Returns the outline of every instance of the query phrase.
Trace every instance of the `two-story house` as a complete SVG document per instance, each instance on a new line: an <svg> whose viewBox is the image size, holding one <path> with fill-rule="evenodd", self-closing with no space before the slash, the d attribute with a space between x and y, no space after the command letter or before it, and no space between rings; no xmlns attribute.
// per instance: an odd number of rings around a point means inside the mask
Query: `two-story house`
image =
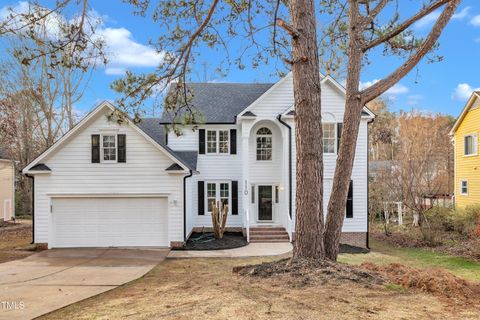
<svg viewBox="0 0 480 320"><path fill-rule="evenodd" d="M480 158L478 152L478 137L480 130L480 92L474 92L471 96L454 125L450 133L454 142L455 182L454 192L455 196L455 206L463 208L469 205L480 204Z"/></svg>
<svg viewBox="0 0 480 320"><path fill-rule="evenodd" d="M250 241L266 241L293 240L295 227L295 189L296 183L295 114L292 76L290 74L273 84L203 83L189 83L189 88L193 93L191 104L204 115L205 122L195 129L185 125L180 136L166 131L165 126L173 122L167 113L159 119L144 119L137 125L128 120L121 124L107 120L106 115L112 112L113 105L103 102L54 145L25 168L23 172L35 177L35 215L34 239L36 243L46 243L50 247L160 246L174 246L182 244L194 230L210 228L212 207L217 201L229 205L227 228L243 230ZM375 116L365 107L362 117L348 199L345 209L346 218L343 228L343 242L361 246L367 246L368 224L368 181L368 124ZM322 110L324 162L324 198L326 207L330 194L341 132L345 101L344 88L329 76L322 76Z"/></svg>

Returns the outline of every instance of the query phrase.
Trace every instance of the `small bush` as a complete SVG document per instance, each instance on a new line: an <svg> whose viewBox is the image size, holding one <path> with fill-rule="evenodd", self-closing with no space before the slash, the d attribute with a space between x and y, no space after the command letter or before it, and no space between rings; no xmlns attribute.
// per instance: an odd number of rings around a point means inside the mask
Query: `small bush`
<svg viewBox="0 0 480 320"><path fill-rule="evenodd" d="M453 209L438 207L434 207L426 212L425 213L425 217L431 229L435 230L450 231L454 231L454 225L452 222L452 218L455 214Z"/></svg>
<svg viewBox="0 0 480 320"><path fill-rule="evenodd" d="M480 205L474 205L472 206L468 206L464 209L456 209L453 213L451 217L451 222L453 226L455 231L465 235L474 235L475 232L478 226L476 225L479 223L480 215Z"/></svg>

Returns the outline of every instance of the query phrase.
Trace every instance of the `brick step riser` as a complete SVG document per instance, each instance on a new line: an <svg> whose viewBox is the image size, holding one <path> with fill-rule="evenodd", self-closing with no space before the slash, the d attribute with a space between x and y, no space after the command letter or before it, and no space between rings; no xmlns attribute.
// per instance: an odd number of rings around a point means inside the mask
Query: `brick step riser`
<svg viewBox="0 0 480 320"><path fill-rule="evenodd" d="M289 242L289 240L287 239L283 239L277 240L267 239L257 240L251 239L250 242L253 243L278 243Z"/></svg>
<svg viewBox="0 0 480 320"><path fill-rule="evenodd" d="M251 233L252 231L257 232L262 232L267 231L265 232L272 231L279 231L286 232L285 228L250 228Z"/></svg>
<svg viewBox="0 0 480 320"><path fill-rule="evenodd" d="M282 240L286 239L287 240L289 239L288 235L284 236L251 236L250 239L253 240L263 240L261 239L268 240Z"/></svg>
<svg viewBox="0 0 480 320"><path fill-rule="evenodd" d="M283 235L288 234L284 231L250 231L250 235Z"/></svg>

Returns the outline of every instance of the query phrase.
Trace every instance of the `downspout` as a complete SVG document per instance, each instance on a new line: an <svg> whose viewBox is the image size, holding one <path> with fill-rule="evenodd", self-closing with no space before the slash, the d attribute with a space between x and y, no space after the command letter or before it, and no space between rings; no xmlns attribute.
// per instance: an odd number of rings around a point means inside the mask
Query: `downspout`
<svg viewBox="0 0 480 320"><path fill-rule="evenodd" d="M185 242L186 240L186 217L186 179L193 176L193 171L191 170L189 170L190 173L183 178L183 237Z"/></svg>
<svg viewBox="0 0 480 320"><path fill-rule="evenodd" d="M368 122L367 129L367 224L366 245L366 249L370 249L369 235L370 225L370 221L369 223L370 218L369 205L370 184L369 181L370 177L369 172L370 174L369 163L370 142L369 139L369 130L368 125L374 122L374 118Z"/></svg>
<svg viewBox="0 0 480 320"><path fill-rule="evenodd" d="M32 180L32 200L31 198L32 204L32 240L30 244L34 244L35 242L34 231L35 233L35 181L34 176L27 174L24 175Z"/></svg>
<svg viewBox="0 0 480 320"><path fill-rule="evenodd" d="M280 113L277 117L278 121L289 129L289 159L288 163L289 167L289 216L291 220L292 218L292 132L291 134L292 129L290 125L289 125L281 119L282 115Z"/></svg>

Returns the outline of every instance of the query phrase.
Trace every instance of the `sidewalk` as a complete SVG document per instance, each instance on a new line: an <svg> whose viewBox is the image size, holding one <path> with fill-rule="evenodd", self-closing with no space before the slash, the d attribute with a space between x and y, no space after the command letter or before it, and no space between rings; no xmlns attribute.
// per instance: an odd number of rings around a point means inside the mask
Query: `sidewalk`
<svg viewBox="0 0 480 320"><path fill-rule="evenodd" d="M288 242L283 242L279 243L251 243L248 245L240 248L220 250L173 250L168 254L167 258L236 258L248 257L269 256L280 255L288 253L293 249L292 244Z"/></svg>

